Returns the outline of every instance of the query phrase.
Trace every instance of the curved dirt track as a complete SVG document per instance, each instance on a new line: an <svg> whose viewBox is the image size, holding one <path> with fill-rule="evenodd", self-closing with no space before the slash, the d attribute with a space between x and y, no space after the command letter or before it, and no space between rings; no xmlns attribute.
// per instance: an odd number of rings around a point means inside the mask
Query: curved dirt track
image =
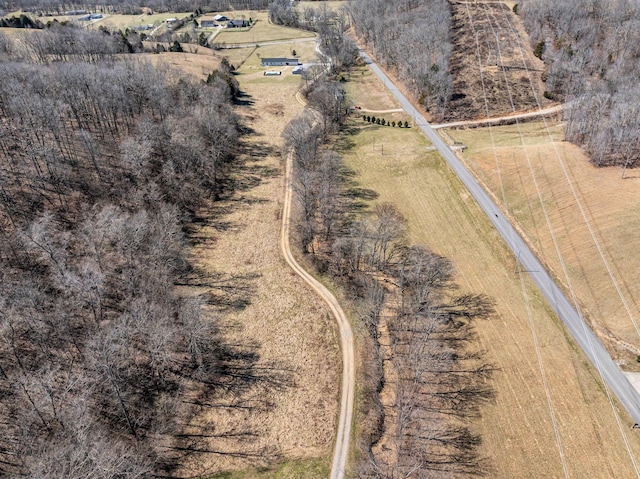
<svg viewBox="0 0 640 479"><path fill-rule="evenodd" d="M431 128L435 130L436 129L466 126L483 126L498 123L515 121L521 119L533 119L539 117L556 113L562 112L564 106L563 104L559 104L544 109L540 109L533 111L487 118L472 120L465 120L440 124L432 124Z"/></svg>
<svg viewBox="0 0 640 479"><path fill-rule="evenodd" d="M280 239L283 256L292 269L320 295L330 308L339 326L342 354L343 370L340 413L330 478L335 479L343 479L347 462L353 412L355 381L355 367L353 335L349 321L334 295L325 287L299 265L293 256L290 248L289 237L292 191L292 154L288 154L286 159L285 178L285 194L282 217L282 223Z"/></svg>

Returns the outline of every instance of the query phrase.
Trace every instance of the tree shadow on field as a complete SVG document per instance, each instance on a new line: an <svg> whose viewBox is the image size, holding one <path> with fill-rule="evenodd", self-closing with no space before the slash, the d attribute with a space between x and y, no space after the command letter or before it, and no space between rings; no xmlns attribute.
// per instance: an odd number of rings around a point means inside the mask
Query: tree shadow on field
<svg viewBox="0 0 640 479"><path fill-rule="evenodd" d="M198 369L183 372L195 387L194 391L183 400L190 413L190 419L183 424L180 431L173 436L171 445L162 457L164 472L171 477L179 477L172 465L190 463L196 469L189 471L188 477L208 477L217 470L207 470L205 464L215 463L223 456L231 458L234 464L243 468L264 466L281 460L281 453L277 446L260 440L263 431L255 423L255 415L270 414L276 405L273 394L294 387L295 368L282 361L266 361L261 359L258 344L249 343L240 345L221 339L204 352L203 364Z"/></svg>
<svg viewBox="0 0 640 479"><path fill-rule="evenodd" d="M207 305L220 312L239 311L244 309L251 304L251 298L255 295L256 289L255 281L263 275L256 273L237 274L220 272L207 272L203 268L191 265L188 270L181 276L180 281L175 285L189 287L194 289Z"/></svg>
<svg viewBox="0 0 640 479"><path fill-rule="evenodd" d="M374 190L367 188L362 188L356 180L356 173L348 167L344 167L341 176L344 185L344 189L342 195L347 201L346 208L348 213L353 214L365 210L369 207L369 203L379 197L379 194Z"/></svg>
<svg viewBox="0 0 640 479"><path fill-rule="evenodd" d="M241 91L240 91L234 100L234 104L238 105L239 106L253 106L254 102L251 96Z"/></svg>

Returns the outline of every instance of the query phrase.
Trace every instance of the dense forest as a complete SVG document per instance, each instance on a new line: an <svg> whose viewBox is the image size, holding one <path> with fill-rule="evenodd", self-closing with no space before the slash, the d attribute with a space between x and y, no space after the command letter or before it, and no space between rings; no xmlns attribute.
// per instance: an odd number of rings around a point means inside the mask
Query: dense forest
<svg viewBox="0 0 640 479"><path fill-rule="evenodd" d="M534 51L547 63L546 80L548 94L569 104L564 116L567 122L567 139L584 147L597 166L617 165L623 168L637 166L640 159L640 88L637 80L640 75L640 2L636 0L571 0L559 2L550 0L524 0L517 8L529 33Z"/></svg>
<svg viewBox="0 0 640 479"><path fill-rule="evenodd" d="M197 430L185 428L201 403L214 402L234 390L253 388L265 378L253 369L258 352L225 344L206 305L210 297L181 297L174 286L201 278L189 261L190 230L200 211L233 189L241 127L231 105L233 82L225 65L205 82L184 78L136 60L134 55L115 56L119 39L100 33L59 28L47 34L77 41L68 43L66 52L41 51L41 37L29 36L20 44L0 34L0 295L0 477L75 478L108 477L133 478L172 474L185 455L201 452Z"/></svg>
<svg viewBox="0 0 640 479"><path fill-rule="evenodd" d="M449 3L445 0L418 1L414 0L354 0L348 4L347 9L357 34L372 51L381 65L393 71L408 90L431 113L439 119L444 113L452 91L452 81L449 71L449 64L451 52L450 30L451 16Z"/></svg>

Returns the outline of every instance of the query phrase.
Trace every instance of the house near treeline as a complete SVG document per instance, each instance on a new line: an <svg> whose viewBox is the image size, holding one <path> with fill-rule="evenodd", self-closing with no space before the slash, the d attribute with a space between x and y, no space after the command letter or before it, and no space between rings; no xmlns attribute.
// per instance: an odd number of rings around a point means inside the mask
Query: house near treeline
<svg viewBox="0 0 640 479"><path fill-rule="evenodd" d="M218 23L213 19L201 19L200 22L200 27L205 28L214 28L218 26Z"/></svg>
<svg viewBox="0 0 640 479"><path fill-rule="evenodd" d="M294 66L301 65L301 62L296 58L261 58L261 66Z"/></svg>
<svg viewBox="0 0 640 479"><path fill-rule="evenodd" d="M224 15L218 14L214 16L214 20L218 22L227 21L228 19L229 18Z"/></svg>
<svg viewBox="0 0 640 479"><path fill-rule="evenodd" d="M229 28L238 28L247 27L249 22L243 19L235 20L237 19L233 19L228 21L226 27Z"/></svg>

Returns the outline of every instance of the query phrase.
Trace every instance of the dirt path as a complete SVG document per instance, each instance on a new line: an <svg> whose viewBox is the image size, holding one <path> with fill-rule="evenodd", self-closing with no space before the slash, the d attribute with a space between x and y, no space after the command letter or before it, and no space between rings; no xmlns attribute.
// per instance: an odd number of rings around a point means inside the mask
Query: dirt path
<svg viewBox="0 0 640 479"><path fill-rule="evenodd" d="M353 410L355 383L355 367L353 335L349 321L333 294L299 265L290 250L289 237L292 191L292 155L288 154L286 162L285 185L285 196L283 208L281 233L280 237L282 253L290 267L315 290L327 304L331 310L339 326L342 351L343 370L340 414L331 471L330 479L340 479L344 478L349 448Z"/></svg>
<svg viewBox="0 0 640 479"><path fill-rule="evenodd" d="M468 120L439 124L432 124L430 128L437 129L464 126L485 126L491 124L503 123L523 119L530 119L561 112L564 109L562 103L548 108L516 114L487 118L476 120Z"/></svg>

